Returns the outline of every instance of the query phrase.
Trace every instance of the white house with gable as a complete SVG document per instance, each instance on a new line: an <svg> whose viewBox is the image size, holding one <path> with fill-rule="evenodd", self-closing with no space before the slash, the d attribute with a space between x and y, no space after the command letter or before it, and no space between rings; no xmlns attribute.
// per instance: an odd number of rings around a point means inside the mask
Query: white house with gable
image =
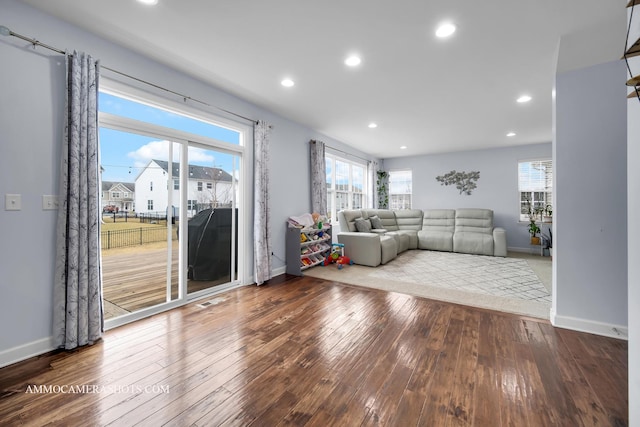
<svg viewBox="0 0 640 427"><path fill-rule="evenodd" d="M169 190L172 191L172 205L177 213L180 206L180 191L181 185L180 181L179 162L172 163L171 182L169 182L169 162L155 159L148 163L135 180L135 204L137 213L156 213L163 214L167 212ZM233 193L233 180L231 175L221 169L195 165L189 165L187 189L187 208L189 218L204 209L212 207L231 207Z"/></svg>

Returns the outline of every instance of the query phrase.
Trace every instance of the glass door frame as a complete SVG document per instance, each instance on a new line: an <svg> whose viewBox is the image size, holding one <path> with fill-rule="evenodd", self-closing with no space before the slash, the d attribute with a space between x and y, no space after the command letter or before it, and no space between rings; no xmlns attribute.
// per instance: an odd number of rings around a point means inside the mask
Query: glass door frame
<svg viewBox="0 0 640 427"><path fill-rule="evenodd" d="M178 299L170 301L105 321L105 330L119 326L168 310L184 305L190 302L245 285L251 275L248 269L251 245L247 240L248 232L247 228L250 221L250 195L252 187L246 184L251 180L250 172L246 166L252 160L246 158L253 153L245 147L252 128L246 125L218 118L207 117L201 112L196 115L191 108L190 115L227 128L239 133L240 144L234 144L157 125L103 112L99 113L99 127L127 132L145 136L149 136L180 144L180 218L187 218L187 191L182 190L188 186L181 183L188 183L188 149L190 145L218 151L237 156L240 178L232 180L238 191L238 203L233 205L238 207L238 220L234 222L238 236L237 274L229 283L191 294L187 294L187 271L188 239L179 239ZM165 99L147 94L134 96L136 92L143 93L127 86L125 91L120 85L113 83L101 88L105 92L144 103L157 102L157 106L168 106L179 112L185 111L185 106L175 105ZM187 221L179 221L179 236L188 235ZM232 260L236 263L234 246ZM169 162L173 161L170 149ZM167 286L167 291L169 296L171 286ZM166 256L172 256L169 249ZM170 285L170 274L167 280Z"/></svg>

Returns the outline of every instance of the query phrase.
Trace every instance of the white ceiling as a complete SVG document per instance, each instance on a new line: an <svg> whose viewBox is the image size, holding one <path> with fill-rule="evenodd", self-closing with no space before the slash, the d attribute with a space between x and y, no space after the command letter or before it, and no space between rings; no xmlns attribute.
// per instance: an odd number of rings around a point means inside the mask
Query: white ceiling
<svg viewBox="0 0 640 427"><path fill-rule="evenodd" d="M562 70L620 58L624 45L627 0L496 0L474 1L431 0L328 0L311 2L306 0L162 0L151 8L132 0L22 0L28 4L309 127L367 153L383 158L551 141L552 89L560 37L574 34L593 35L594 43L582 46L580 55L567 55ZM445 19L457 24L457 31L449 40L435 39L435 26ZM342 63L351 52L361 56L362 64L350 69ZM516 97L526 93L534 98L528 104L516 104ZM286 76L297 82L293 88L283 88L279 82ZM379 125L375 130L366 127L372 121ZM514 138L505 136L510 131L518 133Z"/></svg>

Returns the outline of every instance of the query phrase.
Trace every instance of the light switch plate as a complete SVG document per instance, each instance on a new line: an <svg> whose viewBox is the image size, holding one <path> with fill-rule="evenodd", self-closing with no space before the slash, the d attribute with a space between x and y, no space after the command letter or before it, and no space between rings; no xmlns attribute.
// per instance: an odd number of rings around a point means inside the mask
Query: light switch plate
<svg viewBox="0 0 640 427"><path fill-rule="evenodd" d="M58 196L54 195L43 195L42 198L42 209L45 210L54 210L58 209L59 204L58 201Z"/></svg>
<svg viewBox="0 0 640 427"><path fill-rule="evenodd" d="M5 210L10 211L17 211L21 210L21 195L19 194L5 194Z"/></svg>

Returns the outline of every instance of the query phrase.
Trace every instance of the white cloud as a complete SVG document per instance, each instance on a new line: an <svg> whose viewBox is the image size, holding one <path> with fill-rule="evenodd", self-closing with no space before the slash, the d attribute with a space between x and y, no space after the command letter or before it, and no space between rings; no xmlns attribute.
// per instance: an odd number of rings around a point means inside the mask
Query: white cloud
<svg viewBox="0 0 640 427"><path fill-rule="evenodd" d="M134 151L128 153L127 156L133 159L135 167L145 167L151 159L168 161L169 147L170 141L162 140L164 141L153 141L146 144ZM215 165L215 158L209 151L199 148L193 147L189 147L189 163L206 164ZM172 144L173 157L173 161L176 162L180 160L180 144Z"/></svg>

